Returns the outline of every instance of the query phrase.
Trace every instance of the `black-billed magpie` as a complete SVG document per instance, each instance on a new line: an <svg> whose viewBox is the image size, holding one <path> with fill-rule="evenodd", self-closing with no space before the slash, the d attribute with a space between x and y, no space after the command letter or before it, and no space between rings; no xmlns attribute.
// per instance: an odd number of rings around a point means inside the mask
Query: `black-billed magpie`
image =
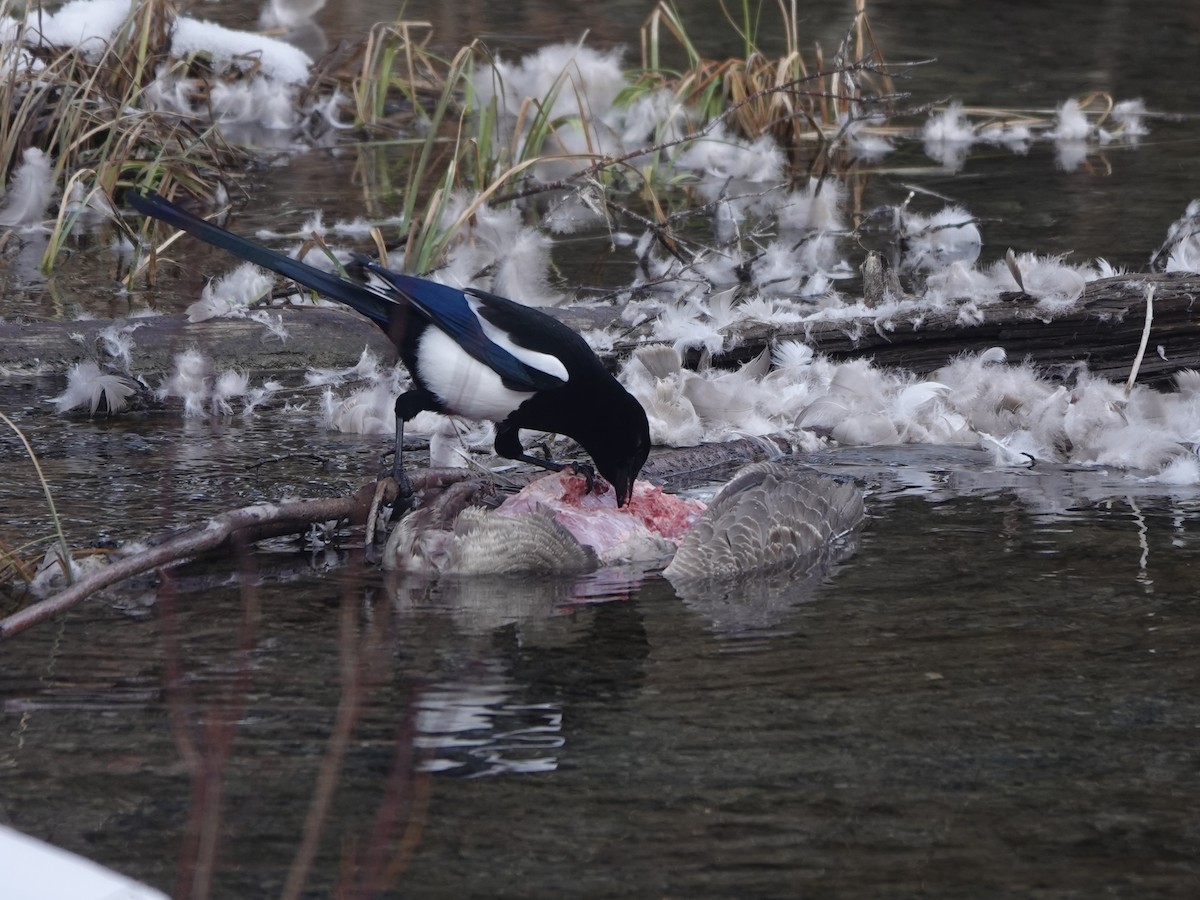
<svg viewBox="0 0 1200 900"><path fill-rule="evenodd" d="M387 286L380 291L314 267L235 234L187 212L160 195L128 191L125 198L137 210L353 308L377 324L396 345L415 385L396 400L396 453L394 475L404 491L407 487L401 452L404 422L425 410L496 422L495 450L501 456L560 472L564 464L526 454L519 440L520 428L557 433L575 439L591 457L599 473L614 486L619 506L627 503L650 448L648 417L638 401L618 383L579 334L546 313L472 287L461 290L432 281L395 272L362 257L358 261Z"/></svg>

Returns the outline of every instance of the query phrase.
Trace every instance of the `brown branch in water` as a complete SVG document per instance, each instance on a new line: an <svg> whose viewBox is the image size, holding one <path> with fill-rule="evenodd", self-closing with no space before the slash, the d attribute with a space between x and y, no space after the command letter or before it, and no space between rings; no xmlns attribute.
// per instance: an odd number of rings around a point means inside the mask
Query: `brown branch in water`
<svg viewBox="0 0 1200 900"><path fill-rule="evenodd" d="M45 620L74 608L97 592L140 574L184 562L234 541L248 545L260 540L304 532L310 525L343 519L360 528L378 519L379 501L390 502L396 495L393 481L381 492L376 481L370 481L350 496L249 506L215 516L206 523L174 534L150 549L116 561L80 579L61 592L0 620L0 641L20 633ZM688 484L709 481L727 466L792 452L786 439L767 436L657 452L647 463L641 476L677 489ZM408 475L415 491L432 493L465 481L476 482L442 496L425 498L429 508L445 518L464 495L478 493L477 473L467 468L413 470ZM545 473L533 470L509 476L512 485L521 485Z"/></svg>
<svg viewBox="0 0 1200 900"><path fill-rule="evenodd" d="M366 524L377 502L375 481L362 485L352 496L249 506L215 516L206 523L172 535L150 549L116 561L79 580L63 591L0 620L0 640L16 635L49 618L71 609L97 592L139 574L186 561L235 540L248 543L301 532L312 524L344 519L359 527ZM419 491L442 487L469 476L461 469L428 469L410 474L414 489Z"/></svg>

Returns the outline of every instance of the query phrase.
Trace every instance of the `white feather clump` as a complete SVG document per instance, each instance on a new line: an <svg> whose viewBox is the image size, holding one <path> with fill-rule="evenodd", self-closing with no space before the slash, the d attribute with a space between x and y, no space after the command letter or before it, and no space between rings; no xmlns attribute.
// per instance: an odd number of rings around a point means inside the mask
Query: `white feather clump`
<svg viewBox="0 0 1200 900"><path fill-rule="evenodd" d="M852 273L840 250L839 241L847 233L844 217L845 188L831 179L822 183L813 178L805 188L787 194L775 209L780 233L778 240L769 245L765 255L787 248L794 267L794 275L798 281L819 274L829 277L843 277ZM781 278L782 270L774 277Z"/></svg>
<svg viewBox="0 0 1200 900"><path fill-rule="evenodd" d="M55 405L58 412L63 413L80 406L88 406L90 413L95 414L103 401L107 413L118 413L126 409L128 399L135 391L134 384L121 376L102 373L96 361L88 360L75 365L69 370L67 386L63 393L50 399Z"/></svg>
<svg viewBox="0 0 1200 900"><path fill-rule="evenodd" d="M722 352L730 336L721 331L721 325L710 313L709 298L700 298L693 295L683 299L675 305L666 306L655 319L651 339L655 341L670 342L678 352L693 348L702 349L712 354Z"/></svg>
<svg viewBox="0 0 1200 900"><path fill-rule="evenodd" d="M412 432L418 434L427 433L430 439L430 467L466 468L470 466L470 452L491 452L495 438L495 425L489 421L474 422L454 417L428 412L419 415L408 423Z"/></svg>
<svg viewBox="0 0 1200 900"><path fill-rule="evenodd" d="M840 232L846 230L844 216L845 188L840 182L830 179L823 182L812 177L805 188L787 194L776 208L780 229L801 234L812 232Z"/></svg>
<svg viewBox="0 0 1200 900"><path fill-rule="evenodd" d="M174 369L156 392L161 399L174 398L183 400L185 418L232 415L234 411L231 399L245 397L243 413L249 414L282 386L275 382L268 381L260 388L250 389L248 372L233 370L227 370L218 374L211 360L195 347L176 355Z"/></svg>
<svg viewBox="0 0 1200 900"><path fill-rule="evenodd" d="M1039 300L1039 306L1049 312L1059 312L1072 308L1082 295L1088 281L1095 277L1095 272L1085 265L1077 266L1067 265L1061 256L1044 257L1031 253L1023 253L1015 257L1016 264L1021 273L1024 291ZM1000 260L992 265L990 272L997 283L1006 283L1005 290L1014 290L1018 288L1006 261Z"/></svg>
<svg viewBox="0 0 1200 900"><path fill-rule="evenodd" d="M322 422L326 427L346 433L377 434L394 433L395 427L394 402L407 378L399 365L388 368L383 367L376 356L365 348L356 366L338 370L310 369L305 375L305 381L309 386L326 386L322 400ZM367 382L342 398L332 388L350 380Z"/></svg>
<svg viewBox="0 0 1200 900"><path fill-rule="evenodd" d="M265 29L289 29L306 23L326 5L326 0L268 0L260 12L259 25Z"/></svg>
<svg viewBox="0 0 1200 900"><path fill-rule="evenodd" d="M924 300L927 304L936 307L952 301L985 304L994 301L1001 291L1014 290L1011 274L1007 276L1003 284L990 274L982 272L970 265L966 265L960 262L953 262L941 270L931 273L926 280Z"/></svg>
<svg viewBox="0 0 1200 900"><path fill-rule="evenodd" d="M1162 247L1154 255L1152 263L1165 257L1164 269L1168 272L1184 272L1195 273L1200 272L1200 200L1193 200L1187 205L1184 215L1169 226L1167 236Z"/></svg>
<svg viewBox="0 0 1200 900"><path fill-rule="evenodd" d="M763 186L782 183L786 161L781 149L769 135L765 135L752 142L731 134L722 123L706 135L689 142L675 160L675 169L696 172L701 177L697 187L698 193L707 200L712 201L722 197L735 197L740 193L755 191L761 193ZM769 206L758 197L752 194L738 201L744 212L755 207L761 215L769 211Z"/></svg>
<svg viewBox="0 0 1200 900"><path fill-rule="evenodd" d="M186 417L199 417L205 415L207 403L212 393L214 371L213 362L197 349L191 348L175 356L175 367L157 393L162 398L174 397L184 400L184 413Z"/></svg>
<svg viewBox="0 0 1200 900"><path fill-rule="evenodd" d="M466 468L468 464L468 455L458 439L455 423L450 417L442 416L438 424L430 434L429 465L434 468Z"/></svg>
<svg viewBox="0 0 1200 900"><path fill-rule="evenodd" d="M1147 480L1169 485L1182 486L1192 486L1200 484L1200 460L1194 455L1176 457L1155 475L1150 476Z"/></svg>
<svg viewBox="0 0 1200 900"><path fill-rule="evenodd" d="M1028 152L1029 146L1033 139L1033 134L1027 125L1020 123L1011 124L995 124L984 127L979 133L979 140L990 144L1003 146L1015 153L1023 155Z"/></svg>
<svg viewBox="0 0 1200 900"><path fill-rule="evenodd" d="M577 44L561 43L543 47L514 64L497 58L492 69L483 68L475 74L474 95L478 104L483 107L495 99L501 113L516 117L527 99L543 102L552 98L553 102L544 111L549 118L554 119L580 114L578 97L583 98L589 113L597 115L610 108L625 85L621 64L621 51L615 50L603 53Z"/></svg>
<svg viewBox="0 0 1200 900"><path fill-rule="evenodd" d="M51 160L42 150L31 146L24 151L21 164L15 169L4 196L4 204L0 211L0 227L24 227L39 226L46 217L48 207L54 191L54 185Z"/></svg>
<svg viewBox="0 0 1200 900"><path fill-rule="evenodd" d="M374 381L382 380L384 376L380 359L365 346L356 365L342 369L329 369L311 368L307 370L304 377L306 384L312 387L341 384L347 381L367 380Z"/></svg>
<svg viewBox="0 0 1200 900"><path fill-rule="evenodd" d="M964 163L968 150L976 138L975 132L963 111L962 104L956 100L940 113L932 113L922 129L925 153L950 171L957 171Z"/></svg>
<svg viewBox="0 0 1200 900"><path fill-rule="evenodd" d="M627 152L646 146L681 139L687 134L690 125L695 119L694 113L681 103L672 91L664 88L640 95L623 110L615 106L606 118L606 123L619 131L622 145Z"/></svg>
<svg viewBox="0 0 1200 900"><path fill-rule="evenodd" d="M286 42L255 33L230 29L211 22L181 16L176 20L172 35L171 54L180 59L201 53L219 75L236 71L242 75L252 72L285 85L298 85L307 81L312 61L306 53Z"/></svg>
<svg viewBox="0 0 1200 900"><path fill-rule="evenodd" d="M382 383L356 389L343 399L339 397L328 387L323 395L322 420L326 427L345 433L368 434L391 434L395 432L394 394Z"/></svg>
<svg viewBox="0 0 1200 900"><path fill-rule="evenodd" d="M1023 287L1025 292L1039 301L1039 308L1049 316L1074 308L1089 281L1102 276L1103 269L1080 265L1068 265L1061 256L1044 257L1031 253L1024 253L1014 258L1021 275L1021 284L1016 281L1006 261L998 260L982 271L958 261L931 273L927 279L921 303L933 309L949 303L987 305L996 301L1000 293L1018 291ZM960 315L960 325L977 324L981 314L975 306ZM933 259L928 252L924 258Z"/></svg>
<svg viewBox="0 0 1200 900"><path fill-rule="evenodd" d="M543 224L551 233L565 235L574 234L586 229L607 225L609 220L603 205L603 198L601 192L592 190L590 186L586 186L552 202L543 219Z"/></svg>
<svg viewBox="0 0 1200 900"><path fill-rule="evenodd" d="M247 417L251 416L259 406L268 402L273 398L275 394L283 388L283 384L270 378L255 388L251 388L245 391L243 406L243 415Z"/></svg>
<svg viewBox="0 0 1200 900"><path fill-rule="evenodd" d="M91 61L98 59L121 27L127 22L131 11L131 0L72 0L51 13L42 13L34 18L34 22L37 26L35 34L40 34L42 44L54 47L76 47Z"/></svg>
<svg viewBox="0 0 1200 900"><path fill-rule="evenodd" d="M1088 151L1087 141L1096 131L1075 99L1067 99L1058 109L1054 126L1046 135L1056 143L1057 164L1063 171L1074 171L1086 158Z"/></svg>
<svg viewBox="0 0 1200 900"><path fill-rule="evenodd" d="M678 446L748 434L780 433L812 448L826 438L844 445L909 443L976 445L992 451L998 465L1026 466L1037 459L1159 473L1173 483L1187 483L1200 469L1192 464L1200 443L1200 373L1179 373L1176 393L1166 394L1138 385L1127 397L1123 388L1079 370L1072 388L1048 380L1028 365L1008 365L1001 347L958 358L924 379L876 368L865 360L834 364L797 340L776 345L768 367L765 355L733 373L709 368L694 373L683 369L679 348L668 346L640 347L623 369L619 379L646 407L654 442Z"/></svg>
<svg viewBox="0 0 1200 900"><path fill-rule="evenodd" d="M755 286L764 298L786 298L800 294L805 276L810 277L816 273L799 253L793 250L791 242L776 240L765 246L750 270ZM805 247L813 246L806 243Z"/></svg>
<svg viewBox="0 0 1200 900"><path fill-rule="evenodd" d="M931 271L944 268L953 263L972 264L979 258L982 245L982 237L975 219L962 206L952 205L944 208L930 217L907 211L902 216L902 229L905 245L905 265L915 270Z"/></svg>
<svg viewBox="0 0 1200 900"><path fill-rule="evenodd" d="M296 125L298 117L294 86L266 78L254 78L229 82L221 80L215 81L210 88L205 109L217 123L227 128L231 126L252 126L270 131L288 131ZM289 144L290 138L284 141L283 146Z"/></svg>
<svg viewBox="0 0 1200 900"><path fill-rule="evenodd" d="M274 284L273 279L262 269L248 262L241 264L224 275L206 284L202 291L201 298L187 307L186 312L189 322L199 322L219 317L236 318L248 316L250 306L269 294Z"/></svg>
<svg viewBox="0 0 1200 900"><path fill-rule="evenodd" d="M1150 133L1143 120L1147 113L1144 102L1140 98L1119 102L1113 106L1112 113L1112 119L1118 123L1121 135L1127 142L1136 143L1140 138Z"/></svg>
<svg viewBox="0 0 1200 900"><path fill-rule="evenodd" d="M1128 273L1127 267L1123 266L1115 266L1106 259L1102 257L1098 257L1092 261L1091 267L1094 273L1095 279L1123 276ZM1090 278L1087 280L1094 280Z"/></svg>
<svg viewBox="0 0 1200 900"><path fill-rule="evenodd" d="M996 348L984 354L960 358L932 375L952 388L948 402L965 418L984 446L994 451L999 465L1026 465L1038 459L1159 472L1175 465L1172 477L1184 477L1190 469L1174 462L1181 456L1194 456L1194 440L1200 436L1200 397L1190 390L1191 382L1185 372L1177 380L1181 390L1174 394L1164 394L1139 384L1127 397L1123 388L1081 370L1072 389L1047 381L1028 366L1003 366L1003 352Z"/></svg>
<svg viewBox="0 0 1200 900"><path fill-rule="evenodd" d="M853 445L897 444L901 442L900 432L890 418L885 394L891 386L887 384L887 378L864 361L853 361L838 366L824 393L799 412L794 424L799 428L813 430L842 444Z"/></svg>
<svg viewBox="0 0 1200 900"><path fill-rule="evenodd" d="M480 68L474 78L474 95L481 108L495 101L499 115L505 120L514 123L528 101L536 102L550 119L564 121L546 140L543 146L526 148L533 153L551 155L597 152L617 153L622 150L612 129L603 121L626 84L621 66L621 50L600 52L581 45L563 43L544 47L513 64L497 58L492 68ZM557 162L540 162L535 169L537 176L546 181L564 177L581 167L577 158ZM526 136L534 117L526 115Z"/></svg>
<svg viewBox="0 0 1200 900"><path fill-rule="evenodd" d="M244 371L228 370L217 376L213 389L211 401L211 410L214 415L233 415L233 410L230 400L240 397L244 397L249 391L249 373Z"/></svg>
<svg viewBox="0 0 1200 900"><path fill-rule="evenodd" d="M488 290L530 306L549 306L557 304L562 298L560 293L553 290L549 283L551 239L543 233L522 223L522 212L515 207L497 209L484 204L474 209L469 226L458 230L449 247L449 263L434 274L435 280L459 288L472 286ZM460 192L447 209L442 221L448 227L461 217L471 198Z"/></svg>
<svg viewBox="0 0 1200 900"><path fill-rule="evenodd" d="M668 446L694 446L702 440L703 426L692 402L681 394L682 358L677 348L661 345L648 345L637 349L621 371L619 380L639 401L646 411L653 443Z"/></svg>
<svg viewBox="0 0 1200 900"><path fill-rule="evenodd" d="M893 150L892 142L882 135L868 132L867 129L873 125L883 125L886 120L882 117L850 119L847 113L838 113L839 129L853 158L867 162L876 162Z"/></svg>
<svg viewBox="0 0 1200 900"><path fill-rule="evenodd" d="M764 286L760 288L763 295L751 297L743 301L738 308L742 321L780 327L793 326L800 322L807 313L797 304L784 299L770 296L771 292Z"/></svg>
<svg viewBox="0 0 1200 900"><path fill-rule="evenodd" d="M97 338L101 343L105 351L128 372L132 369L132 352L136 344L132 336L135 331L148 323L142 322L123 324L118 320L97 333Z"/></svg>
<svg viewBox="0 0 1200 900"><path fill-rule="evenodd" d="M770 365L766 352L734 371L708 369L696 372L683 369L681 354L673 346L651 345L638 349L620 375L620 380L645 407L650 421L652 440L670 446L690 446L703 442L727 440L736 436L769 434L779 426L758 410L758 400L765 390L762 380Z"/></svg>
<svg viewBox="0 0 1200 900"><path fill-rule="evenodd" d="M953 101L941 112L932 112L922 129L922 137L924 141L938 143L972 143L976 138L975 132L964 112L961 102Z"/></svg>
<svg viewBox="0 0 1200 900"><path fill-rule="evenodd" d="M282 315L277 313L273 315L265 309L252 310L248 315L249 319L265 326L269 335L277 339L282 343L286 343L290 333L284 324Z"/></svg>
<svg viewBox="0 0 1200 900"><path fill-rule="evenodd" d="M1055 124L1047 134L1050 139L1057 141L1085 141L1093 132L1093 127L1080 107L1078 101L1073 98L1069 98L1060 105L1056 112Z"/></svg>

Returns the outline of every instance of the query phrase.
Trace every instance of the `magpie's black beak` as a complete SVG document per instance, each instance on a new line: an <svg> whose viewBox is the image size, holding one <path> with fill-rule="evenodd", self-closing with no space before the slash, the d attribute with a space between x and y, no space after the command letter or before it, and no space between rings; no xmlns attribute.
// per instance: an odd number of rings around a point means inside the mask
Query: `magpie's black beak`
<svg viewBox="0 0 1200 900"><path fill-rule="evenodd" d="M616 496L618 506L623 507L631 501L635 480L635 476L623 470L616 473L609 479L613 486Z"/></svg>

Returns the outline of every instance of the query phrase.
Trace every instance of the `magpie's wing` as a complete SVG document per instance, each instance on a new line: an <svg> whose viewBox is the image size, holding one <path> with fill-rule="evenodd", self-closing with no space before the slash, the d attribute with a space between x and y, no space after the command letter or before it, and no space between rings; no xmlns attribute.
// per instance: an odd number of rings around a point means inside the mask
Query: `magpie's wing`
<svg viewBox="0 0 1200 900"><path fill-rule="evenodd" d="M505 386L513 390L533 392L561 388L566 382L564 378L541 369L521 359L489 337L464 292L450 286L389 270L368 259L359 257L359 263L384 280L449 336L472 357L490 368L500 376ZM539 317L545 314L524 308L529 313Z"/></svg>
<svg viewBox="0 0 1200 900"><path fill-rule="evenodd" d="M153 217L250 262L276 272L354 309L386 330L397 302L365 287L297 260L217 226L184 210L157 193L129 191L125 196L128 202L142 214Z"/></svg>

